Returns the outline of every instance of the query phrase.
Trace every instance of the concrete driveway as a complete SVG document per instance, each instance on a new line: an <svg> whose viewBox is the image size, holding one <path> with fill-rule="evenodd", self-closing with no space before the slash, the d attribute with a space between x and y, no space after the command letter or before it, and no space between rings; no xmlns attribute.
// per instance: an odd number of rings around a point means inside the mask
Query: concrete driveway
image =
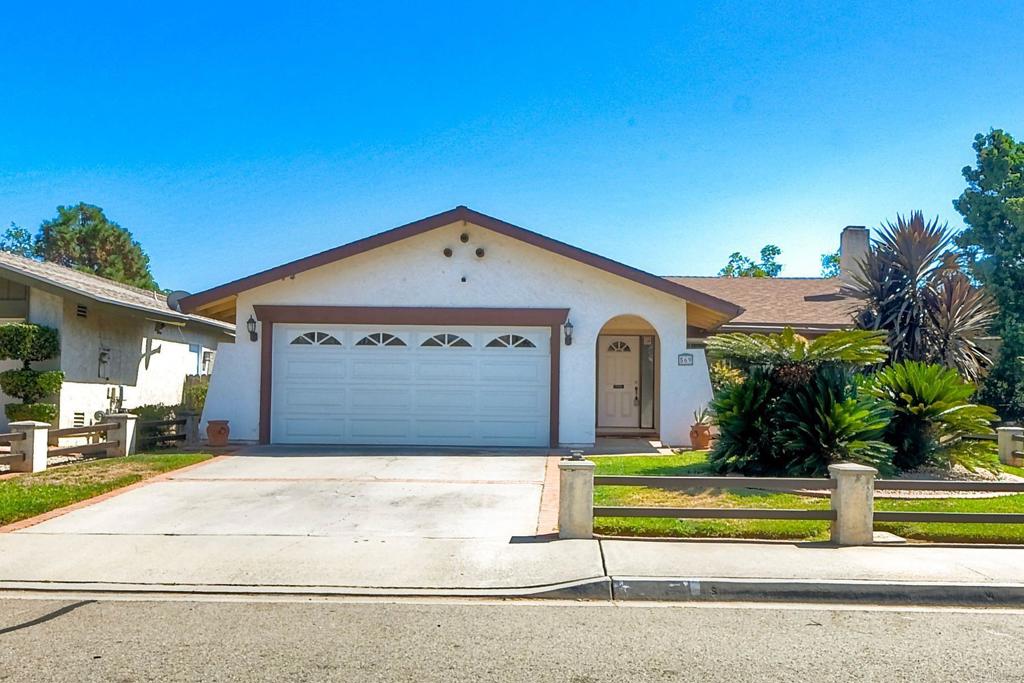
<svg viewBox="0 0 1024 683"><path fill-rule="evenodd" d="M13 533L0 534L0 584L52 582L151 586L320 588L479 589L554 585L603 575L599 549L593 541L546 542L545 533L553 530L557 491L554 463L546 455L416 452L264 447L206 464Z"/></svg>

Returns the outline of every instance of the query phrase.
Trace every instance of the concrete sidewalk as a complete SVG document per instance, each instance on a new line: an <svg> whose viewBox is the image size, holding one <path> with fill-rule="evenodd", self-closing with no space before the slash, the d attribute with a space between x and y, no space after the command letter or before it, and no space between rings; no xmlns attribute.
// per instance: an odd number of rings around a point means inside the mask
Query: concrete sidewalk
<svg viewBox="0 0 1024 683"><path fill-rule="evenodd" d="M884 545L839 548L826 543L802 543L739 541L702 541L605 540L600 543L613 597L622 600L802 600L848 602L887 602L943 604L1024 604L1024 548L1009 546L919 545Z"/></svg>
<svg viewBox="0 0 1024 683"><path fill-rule="evenodd" d="M793 601L916 604L1024 605L1024 547L916 545L841 548L815 543L716 541L489 539L356 538L279 536L82 534L18 534L0 535L0 590L79 590L184 593L271 593L337 595L419 595L691 601Z"/></svg>

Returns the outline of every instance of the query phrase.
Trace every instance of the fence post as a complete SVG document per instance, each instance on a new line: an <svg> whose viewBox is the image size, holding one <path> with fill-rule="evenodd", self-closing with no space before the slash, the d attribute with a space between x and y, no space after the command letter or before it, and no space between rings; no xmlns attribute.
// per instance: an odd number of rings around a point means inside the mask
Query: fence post
<svg viewBox="0 0 1024 683"><path fill-rule="evenodd" d="M177 415L185 420L183 428L185 436L184 446L191 448L199 446L199 416L196 412L190 411L180 411Z"/></svg>
<svg viewBox="0 0 1024 683"><path fill-rule="evenodd" d="M116 443L109 447L106 454L109 457L117 457L126 456L136 452L136 426L137 416L132 414L124 413L106 415L105 421L116 423L116 427L111 428L107 433L106 440Z"/></svg>
<svg viewBox="0 0 1024 683"><path fill-rule="evenodd" d="M588 539L593 537L593 496L595 463L585 460L560 460L559 465L560 474L559 491L559 539Z"/></svg>
<svg viewBox="0 0 1024 683"><path fill-rule="evenodd" d="M831 541L842 546L871 545L873 541L873 516L874 482L877 470L871 467L852 463L840 463L828 467L831 478L837 483L831 497L831 508L836 511L836 519L831 526Z"/></svg>
<svg viewBox="0 0 1024 683"><path fill-rule="evenodd" d="M24 440L12 441L10 445L12 455L22 455L21 461L10 463L10 471L15 472L35 472L44 471L47 465L49 423L33 421L10 422L8 426L11 431L24 433Z"/></svg>
<svg viewBox="0 0 1024 683"><path fill-rule="evenodd" d="M1024 427L1000 427L996 429L998 442L998 453L1000 462L1007 465L1018 466L1024 465L1024 457L1013 454L1016 452L1024 451L1024 444L1015 438L1024 438Z"/></svg>

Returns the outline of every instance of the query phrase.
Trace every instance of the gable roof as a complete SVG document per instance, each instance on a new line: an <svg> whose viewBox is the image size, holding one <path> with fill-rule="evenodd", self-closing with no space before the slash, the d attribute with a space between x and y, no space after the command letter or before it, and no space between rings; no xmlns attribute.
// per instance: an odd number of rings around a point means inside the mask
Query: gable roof
<svg viewBox="0 0 1024 683"><path fill-rule="evenodd" d="M669 280L736 303L744 309L740 315L720 327L724 331L773 331L788 326L807 331L850 328L853 324L853 316L857 309L857 300L841 292L841 281L837 278L785 278L668 276Z"/></svg>
<svg viewBox="0 0 1024 683"><path fill-rule="evenodd" d="M742 313L742 308L722 298L652 274L470 209L464 205L453 209L251 275L183 298L180 303L183 310L194 311L206 304L216 302L250 289L359 254L460 221L465 221L562 256L680 298L717 313L720 319L726 320Z"/></svg>
<svg viewBox="0 0 1024 683"><path fill-rule="evenodd" d="M69 294L99 303L130 309L158 320L174 323L190 322L213 327L222 332L233 331L234 327L221 321L197 315L178 312L169 307L165 293L142 289L50 262L38 261L0 250L0 276L62 296Z"/></svg>

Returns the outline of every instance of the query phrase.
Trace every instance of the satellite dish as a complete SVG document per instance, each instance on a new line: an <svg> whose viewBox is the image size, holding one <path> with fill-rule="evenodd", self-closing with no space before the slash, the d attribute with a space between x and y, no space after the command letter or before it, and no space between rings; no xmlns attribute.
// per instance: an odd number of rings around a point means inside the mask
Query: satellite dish
<svg viewBox="0 0 1024 683"><path fill-rule="evenodd" d="M180 300L190 295L189 292L182 290L176 290L167 295L167 305L173 310L180 312Z"/></svg>

